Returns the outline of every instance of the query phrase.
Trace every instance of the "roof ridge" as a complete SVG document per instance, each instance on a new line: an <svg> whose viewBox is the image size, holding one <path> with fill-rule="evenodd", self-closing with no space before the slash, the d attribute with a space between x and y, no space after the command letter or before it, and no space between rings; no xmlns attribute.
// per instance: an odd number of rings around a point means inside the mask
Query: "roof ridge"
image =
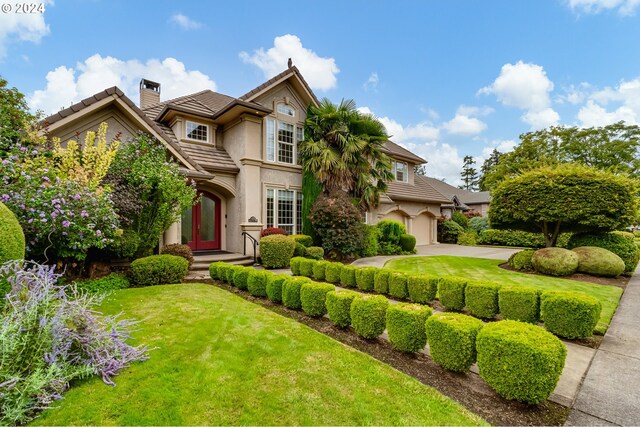
<svg viewBox="0 0 640 427"><path fill-rule="evenodd" d="M185 95L185 100L178 105L181 105L189 101L190 102L194 102L200 105L213 114L216 112L211 109L211 108L196 98L192 95L187 95L186 97Z"/></svg>
<svg viewBox="0 0 640 427"><path fill-rule="evenodd" d="M208 92L218 93L209 89L204 89L204 90L196 92L189 94L183 95L163 101L161 101L157 103L152 104L144 108L143 110L145 110L153 108L170 103L173 103L188 97L192 97L196 95L199 95Z"/></svg>

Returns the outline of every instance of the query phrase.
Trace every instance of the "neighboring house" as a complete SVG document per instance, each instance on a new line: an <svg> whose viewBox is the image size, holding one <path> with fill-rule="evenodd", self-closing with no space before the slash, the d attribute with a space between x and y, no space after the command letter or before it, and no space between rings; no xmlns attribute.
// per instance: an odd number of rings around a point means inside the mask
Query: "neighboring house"
<svg viewBox="0 0 640 427"><path fill-rule="evenodd" d="M207 90L165 101L160 100L161 84L145 80L140 82L140 107L136 106L117 86L104 90L45 119L47 134L66 140L83 137L87 131L96 129L102 121L109 125L108 138L119 136L123 141L141 131L151 134L165 145L169 153L180 163L182 172L195 181L201 199L197 205L183 213L182 218L164 233L161 244L185 243L195 250L223 250L242 253L245 232L257 237L263 227L280 227L292 233L302 233L302 169L298 161L297 144L303 139L307 105L318 105L318 100L296 67L291 65L288 69L240 97L236 98ZM384 218L398 219L404 223L420 244L436 243L436 218L440 212L440 204L450 201L437 191L422 177L414 176L413 166L426 161L392 142L386 142L384 151L393 158L395 181L389 184L389 191L382 198L379 208L366 214L367 223L373 224Z"/></svg>
<svg viewBox="0 0 640 427"><path fill-rule="evenodd" d="M483 216L487 216L490 202L490 191L474 192L455 187L435 178L429 177L424 177L433 188L447 197L449 202L441 206L441 214L449 219L454 211L461 211L474 210L479 212Z"/></svg>

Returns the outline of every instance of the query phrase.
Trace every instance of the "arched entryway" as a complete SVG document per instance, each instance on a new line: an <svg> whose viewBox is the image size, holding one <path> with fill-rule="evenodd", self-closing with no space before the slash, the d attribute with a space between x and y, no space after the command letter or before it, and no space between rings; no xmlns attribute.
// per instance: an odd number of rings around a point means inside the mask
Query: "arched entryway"
<svg viewBox="0 0 640 427"><path fill-rule="evenodd" d="M187 244L193 251L202 250L220 250L222 241L221 234L221 200L216 196L211 193L203 191L198 191L199 202L194 206L184 211L182 215L181 226L181 244Z"/></svg>

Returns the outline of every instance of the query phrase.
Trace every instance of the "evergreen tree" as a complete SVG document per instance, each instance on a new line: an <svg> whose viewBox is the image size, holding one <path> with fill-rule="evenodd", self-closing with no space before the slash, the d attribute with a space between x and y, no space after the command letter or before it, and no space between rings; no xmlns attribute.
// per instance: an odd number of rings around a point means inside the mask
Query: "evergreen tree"
<svg viewBox="0 0 640 427"><path fill-rule="evenodd" d="M466 155L463 160L464 160L463 168L461 174L463 184L462 188L469 191L478 191L478 184L479 180L477 170L472 166L476 163L473 157Z"/></svg>
<svg viewBox="0 0 640 427"><path fill-rule="evenodd" d="M492 172L496 168L503 153L499 152L495 147L492 152L488 158L483 162L481 169L481 175L478 182L480 191L486 191L490 190L486 182L486 176Z"/></svg>

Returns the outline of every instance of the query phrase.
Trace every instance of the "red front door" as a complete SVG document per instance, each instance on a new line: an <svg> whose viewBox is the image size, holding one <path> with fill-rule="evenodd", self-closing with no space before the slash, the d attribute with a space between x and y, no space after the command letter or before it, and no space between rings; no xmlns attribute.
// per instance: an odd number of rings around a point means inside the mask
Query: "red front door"
<svg viewBox="0 0 640 427"><path fill-rule="evenodd" d="M212 194L204 192L199 192L200 202L182 213L182 243L188 245L193 250L211 250L220 249L221 245L221 204L220 199Z"/></svg>

